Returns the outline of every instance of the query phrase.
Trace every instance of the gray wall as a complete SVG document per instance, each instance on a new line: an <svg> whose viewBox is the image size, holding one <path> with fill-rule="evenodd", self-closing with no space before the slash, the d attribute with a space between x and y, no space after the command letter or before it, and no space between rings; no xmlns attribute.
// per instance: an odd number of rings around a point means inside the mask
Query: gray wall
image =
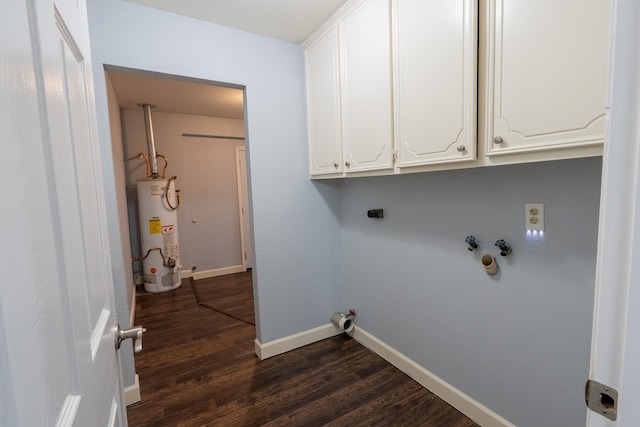
<svg viewBox="0 0 640 427"><path fill-rule="evenodd" d="M308 180L306 137L306 118L303 49L297 45L232 29L119 0L105 1L89 0L88 5L100 133L105 165L111 160L105 85L102 70L104 64L242 85L246 87L247 144L253 219L253 232L255 253L254 282L257 313L258 339L264 343L325 324L339 302L340 254L335 248L340 240L340 229L336 213L340 190L334 185L314 184ZM115 194L107 193L107 203L115 203Z"/></svg>
<svg viewBox="0 0 640 427"><path fill-rule="evenodd" d="M453 385L520 427L584 425L586 412L583 397L584 382L588 378L597 239L601 158L585 159L389 177L350 179L341 184L344 305L358 309L357 324ZM544 202L546 235L541 239L527 239L524 229L524 205L528 202ZM500 268L497 276L488 276L482 269L479 258L484 252L496 255ZM503 259L493 245L498 238L503 238L513 246L513 254ZM479 239L482 249L473 253L466 250L465 237L471 233ZM366 209L385 208L385 218L380 220L367 219Z"/></svg>
<svg viewBox="0 0 640 427"><path fill-rule="evenodd" d="M158 112L152 112L156 152L166 156L169 161L165 176L177 176L176 188L180 189L183 199L177 212L181 262L184 270L190 270L192 266L197 266L197 272L242 265L235 157L235 147L246 145L240 140L182 137L182 133L244 137L244 121L240 120ZM131 238L134 243L133 251L137 256L142 256L139 244L139 226L137 218L137 202L136 181L145 177L145 162L137 157L138 152L148 152L142 108L137 110L123 110L122 116L130 213ZM158 159L159 173L164 166L164 160ZM136 269L141 267L137 262Z"/></svg>
<svg viewBox="0 0 640 427"><path fill-rule="evenodd" d="M236 147L240 146L244 147L244 143L239 141L201 138L185 138L182 144L183 148L184 178L182 190L183 196L179 218L181 238L185 243L182 259L183 269L191 269L195 267L195 271L205 271L242 266L242 255L236 162Z"/></svg>

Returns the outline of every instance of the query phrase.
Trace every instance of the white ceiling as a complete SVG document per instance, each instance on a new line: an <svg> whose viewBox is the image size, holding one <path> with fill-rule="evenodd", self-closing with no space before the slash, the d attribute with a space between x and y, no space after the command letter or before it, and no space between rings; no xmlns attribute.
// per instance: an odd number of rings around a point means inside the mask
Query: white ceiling
<svg viewBox="0 0 640 427"><path fill-rule="evenodd" d="M128 0L136 3L199 19L246 31L296 43L301 43L346 2L346 0Z"/></svg>
<svg viewBox="0 0 640 427"><path fill-rule="evenodd" d="M243 90L219 86L212 83L191 81L171 76L162 76L147 74L135 71L129 72L109 70L108 74L113 85L120 108L131 109L139 109L138 104L149 104L155 106L155 111L182 114L199 115L239 119L243 119Z"/></svg>

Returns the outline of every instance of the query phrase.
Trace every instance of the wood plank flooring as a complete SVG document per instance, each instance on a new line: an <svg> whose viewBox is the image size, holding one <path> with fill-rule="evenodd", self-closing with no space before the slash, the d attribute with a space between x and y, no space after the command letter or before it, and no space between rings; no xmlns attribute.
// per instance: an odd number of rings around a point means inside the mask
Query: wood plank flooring
<svg viewBox="0 0 640 427"><path fill-rule="evenodd" d="M141 294L137 296L136 323L146 327L143 352L135 356L136 370L139 375L142 401L128 407L129 426L421 426L464 427L477 426L473 422L379 357L344 334L262 361L258 360L254 353L255 328L251 325L198 304L188 278L177 290L160 294ZM220 294L219 298L208 296L222 312L229 307L219 304L226 299L229 306L244 298L252 301L249 272L216 279ZM240 296L230 283L244 283L244 296Z"/></svg>
<svg viewBox="0 0 640 427"><path fill-rule="evenodd" d="M255 326L254 307L251 272L247 272L197 280L190 279L190 283L195 294L197 301L200 305L222 313Z"/></svg>

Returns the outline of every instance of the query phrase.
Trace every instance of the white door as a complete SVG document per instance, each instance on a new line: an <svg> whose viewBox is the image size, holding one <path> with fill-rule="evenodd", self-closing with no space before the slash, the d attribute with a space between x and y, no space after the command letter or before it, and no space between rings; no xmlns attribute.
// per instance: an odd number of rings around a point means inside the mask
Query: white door
<svg viewBox="0 0 640 427"><path fill-rule="evenodd" d="M0 170L4 196L0 208L2 242L0 257L4 266L0 296L0 425L14 426L127 425L122 405L119 363L114 346L114 325L113 294L95 118L86 12L84 1L64 0L53 3L49 0L19 1L4 1L0 22L0 139L2 143Z"/></svg>
<svg viewBox="0 0 640 427"><path fill-rule="evenodd" d="M246 151L245 147L236 147L237 180L238 182L238 194L240 217L240 224L241 242L243 258L243 264L245 271L253 266L253 253L251 243L251 238L250 217L247 176Z"/></svg>
<svg viewBox="0 0 640 427"><path fill-rule="evenodd" d="M598 254L591 361L589 377L618 391L616 421L610 421L599 413L588 411L586 426L591 427L634 427L640 425L640 329L640 233L640 124L640 15L640 10L637 0L616 0L614 7L612 55L608 108L610 112L603 162L603 174L599 231Z"/></svg>

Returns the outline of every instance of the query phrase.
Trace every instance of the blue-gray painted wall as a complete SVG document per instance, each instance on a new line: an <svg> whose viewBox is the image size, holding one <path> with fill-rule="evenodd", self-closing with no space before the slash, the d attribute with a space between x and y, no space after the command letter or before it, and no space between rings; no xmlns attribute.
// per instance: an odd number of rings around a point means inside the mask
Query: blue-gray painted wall
<svg viewBox="0 0 640 427"><path fill-rule="evenodd" d="M399 176L353 179L342 181L341 210L344 305L358 309L358 325L518 426L584 426L586 414L583 391L589 372L601 167L601 158L582 159ZM525 205L528 201L545 203L545 236L536 239L525 236ZM496 257L500 267L497 275L491 277L484 272L479 257L486 252ZM504 239L514 247L511 255L502 258L494 244L497 239ZM471 253L464 241L467 234L477 237L482 247ZM366 210L383 207L386 218L379 220L367 219Z"/></svg>
<svg viewBox="0 0 640 427"><path fill-rule="evenodd" d="M94 67L100 71L104 64L237 84L246 86L247 132L256 260L255 277L258 337L264 343L325 324L333 310L356 307L359 325L518 426L583 425L586 412L581 394L588 372L594 280L600 177L600 158L397 176L320 181L308 180L303 57L302 47L122 1L88 0ZM513 255L500 261L500 274L490 278L481 269L478 254L466 251L464 237L473 233L487 252L498 254L492 243L502 237L513 245ZM526 202L545 202L545 240L527 241L524 234L524 206ZM101 142L110 144L104 83L96 72L96 95ZM366 209L384 207L386 217L381 221L366 219Z"/></svg>

